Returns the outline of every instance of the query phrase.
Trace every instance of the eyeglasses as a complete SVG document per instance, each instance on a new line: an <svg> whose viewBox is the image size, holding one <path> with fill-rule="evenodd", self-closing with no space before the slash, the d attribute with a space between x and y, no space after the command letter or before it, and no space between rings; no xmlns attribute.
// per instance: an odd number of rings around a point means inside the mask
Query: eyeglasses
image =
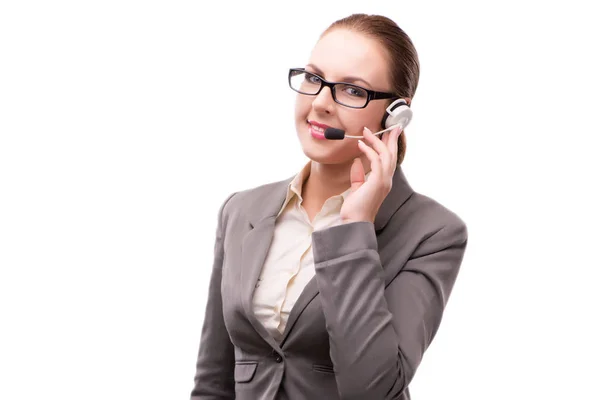
<svg viewBox="0 0 600 400"><path fill-rule="evenodd" d="M316 74L308 72L303 68L291 68L288 77L290 88L299 93L306 95L318 95L324 86L329 87L334 101L337 103L350 108L365 108L371 100L382 99L398 98L398 95L391 93L374 91L352 84L340 82L329 82Z"/></svg>

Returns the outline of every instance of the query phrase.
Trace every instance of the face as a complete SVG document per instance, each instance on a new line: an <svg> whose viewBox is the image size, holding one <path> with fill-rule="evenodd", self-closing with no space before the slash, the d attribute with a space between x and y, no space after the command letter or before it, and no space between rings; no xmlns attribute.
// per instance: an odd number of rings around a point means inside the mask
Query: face
<svg viewBox="0 0 600 400"><path fill-rule="evenodd" d="M344 130L349 135L361 136L365 126L373 132L381 130L381 121L391 100L371 100L364 109L349 108L335 102L329 88L324 87L317 96L298 94L295 109L295 119L297 132L304 154L314 161L324 164L338 164L351 163L355 157L364 157L358 146L358 139L329 140L315 138L311 132L311 127L314 123ZM310 56L306 70L316 74L328 81L352 83L371 90L386 92L392 92L388 63L385 50L379 43L363 34L346 29L338 28L328 33L317 42Z"/></svg>

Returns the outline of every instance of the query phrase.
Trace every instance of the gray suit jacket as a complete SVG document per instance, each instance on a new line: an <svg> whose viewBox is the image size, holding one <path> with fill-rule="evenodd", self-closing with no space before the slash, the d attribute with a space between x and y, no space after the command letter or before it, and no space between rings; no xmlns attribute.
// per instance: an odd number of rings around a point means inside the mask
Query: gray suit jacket
<svg viewBox="0 0 600 400"><path fill-rule="evenodd" d="M274 340L253 314L252 301L253 292L273 236L276 216L284 201L291 178L233 194L220 207L214 259L191 399L246 399L251 400L274 399L359 399L363 400L410 399L408 386L441 322L443 311L455 282L467 243L467 226L457 215L432 199L413 191L399 166L394 175L392 188L378 212L375 223L357 222L337 226L314 232L312 236L316 275L308 284L293 307L280 344Z"/></svg>

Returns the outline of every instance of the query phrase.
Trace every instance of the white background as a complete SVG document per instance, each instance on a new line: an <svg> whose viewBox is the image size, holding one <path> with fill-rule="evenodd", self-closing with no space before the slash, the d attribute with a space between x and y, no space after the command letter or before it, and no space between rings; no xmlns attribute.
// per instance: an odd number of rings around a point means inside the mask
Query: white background
<svg viewBox="0 0 600 400"><path fill-rule="evenodd" d="M0 399L186 399L191 391L211 265L217 209L229 193L293 176L306 161L297 140L293 120L294 94L287 85L287 68L303 66L319 34L333 21L357 11L388 15L410 35L420 55L421 78L413 103L414 119L407 130L408 150L403 168L414 189L439 201L462 217L469 227L469 247L441 326L410 387L415 399L599 399L599 274L598 115L600 27L591 1L506 1L495 4L479 1L299 1L295 2L107 1L15 1L0 2Z"/></svg>

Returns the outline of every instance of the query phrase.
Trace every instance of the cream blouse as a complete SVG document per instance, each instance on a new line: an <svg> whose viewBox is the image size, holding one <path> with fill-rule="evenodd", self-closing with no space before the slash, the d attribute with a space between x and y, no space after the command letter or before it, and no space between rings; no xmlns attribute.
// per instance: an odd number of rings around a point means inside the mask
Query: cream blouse
<svg viewBox="0 0 600 400"><path fill-rule="evenodd" d="M350 188L341 194L333 196L326 200L322 208L311 223L302 205L302 186L310 172L310 162L308 162L289 184L286 198L276 220L273 239L255 289L253 297L253 309L257 318L277 341L281 340L291 309L306 285L315 276L314 261L312 247L312 232L318 230L342 224L340 213L344 199L350 194Z"/></svg>

